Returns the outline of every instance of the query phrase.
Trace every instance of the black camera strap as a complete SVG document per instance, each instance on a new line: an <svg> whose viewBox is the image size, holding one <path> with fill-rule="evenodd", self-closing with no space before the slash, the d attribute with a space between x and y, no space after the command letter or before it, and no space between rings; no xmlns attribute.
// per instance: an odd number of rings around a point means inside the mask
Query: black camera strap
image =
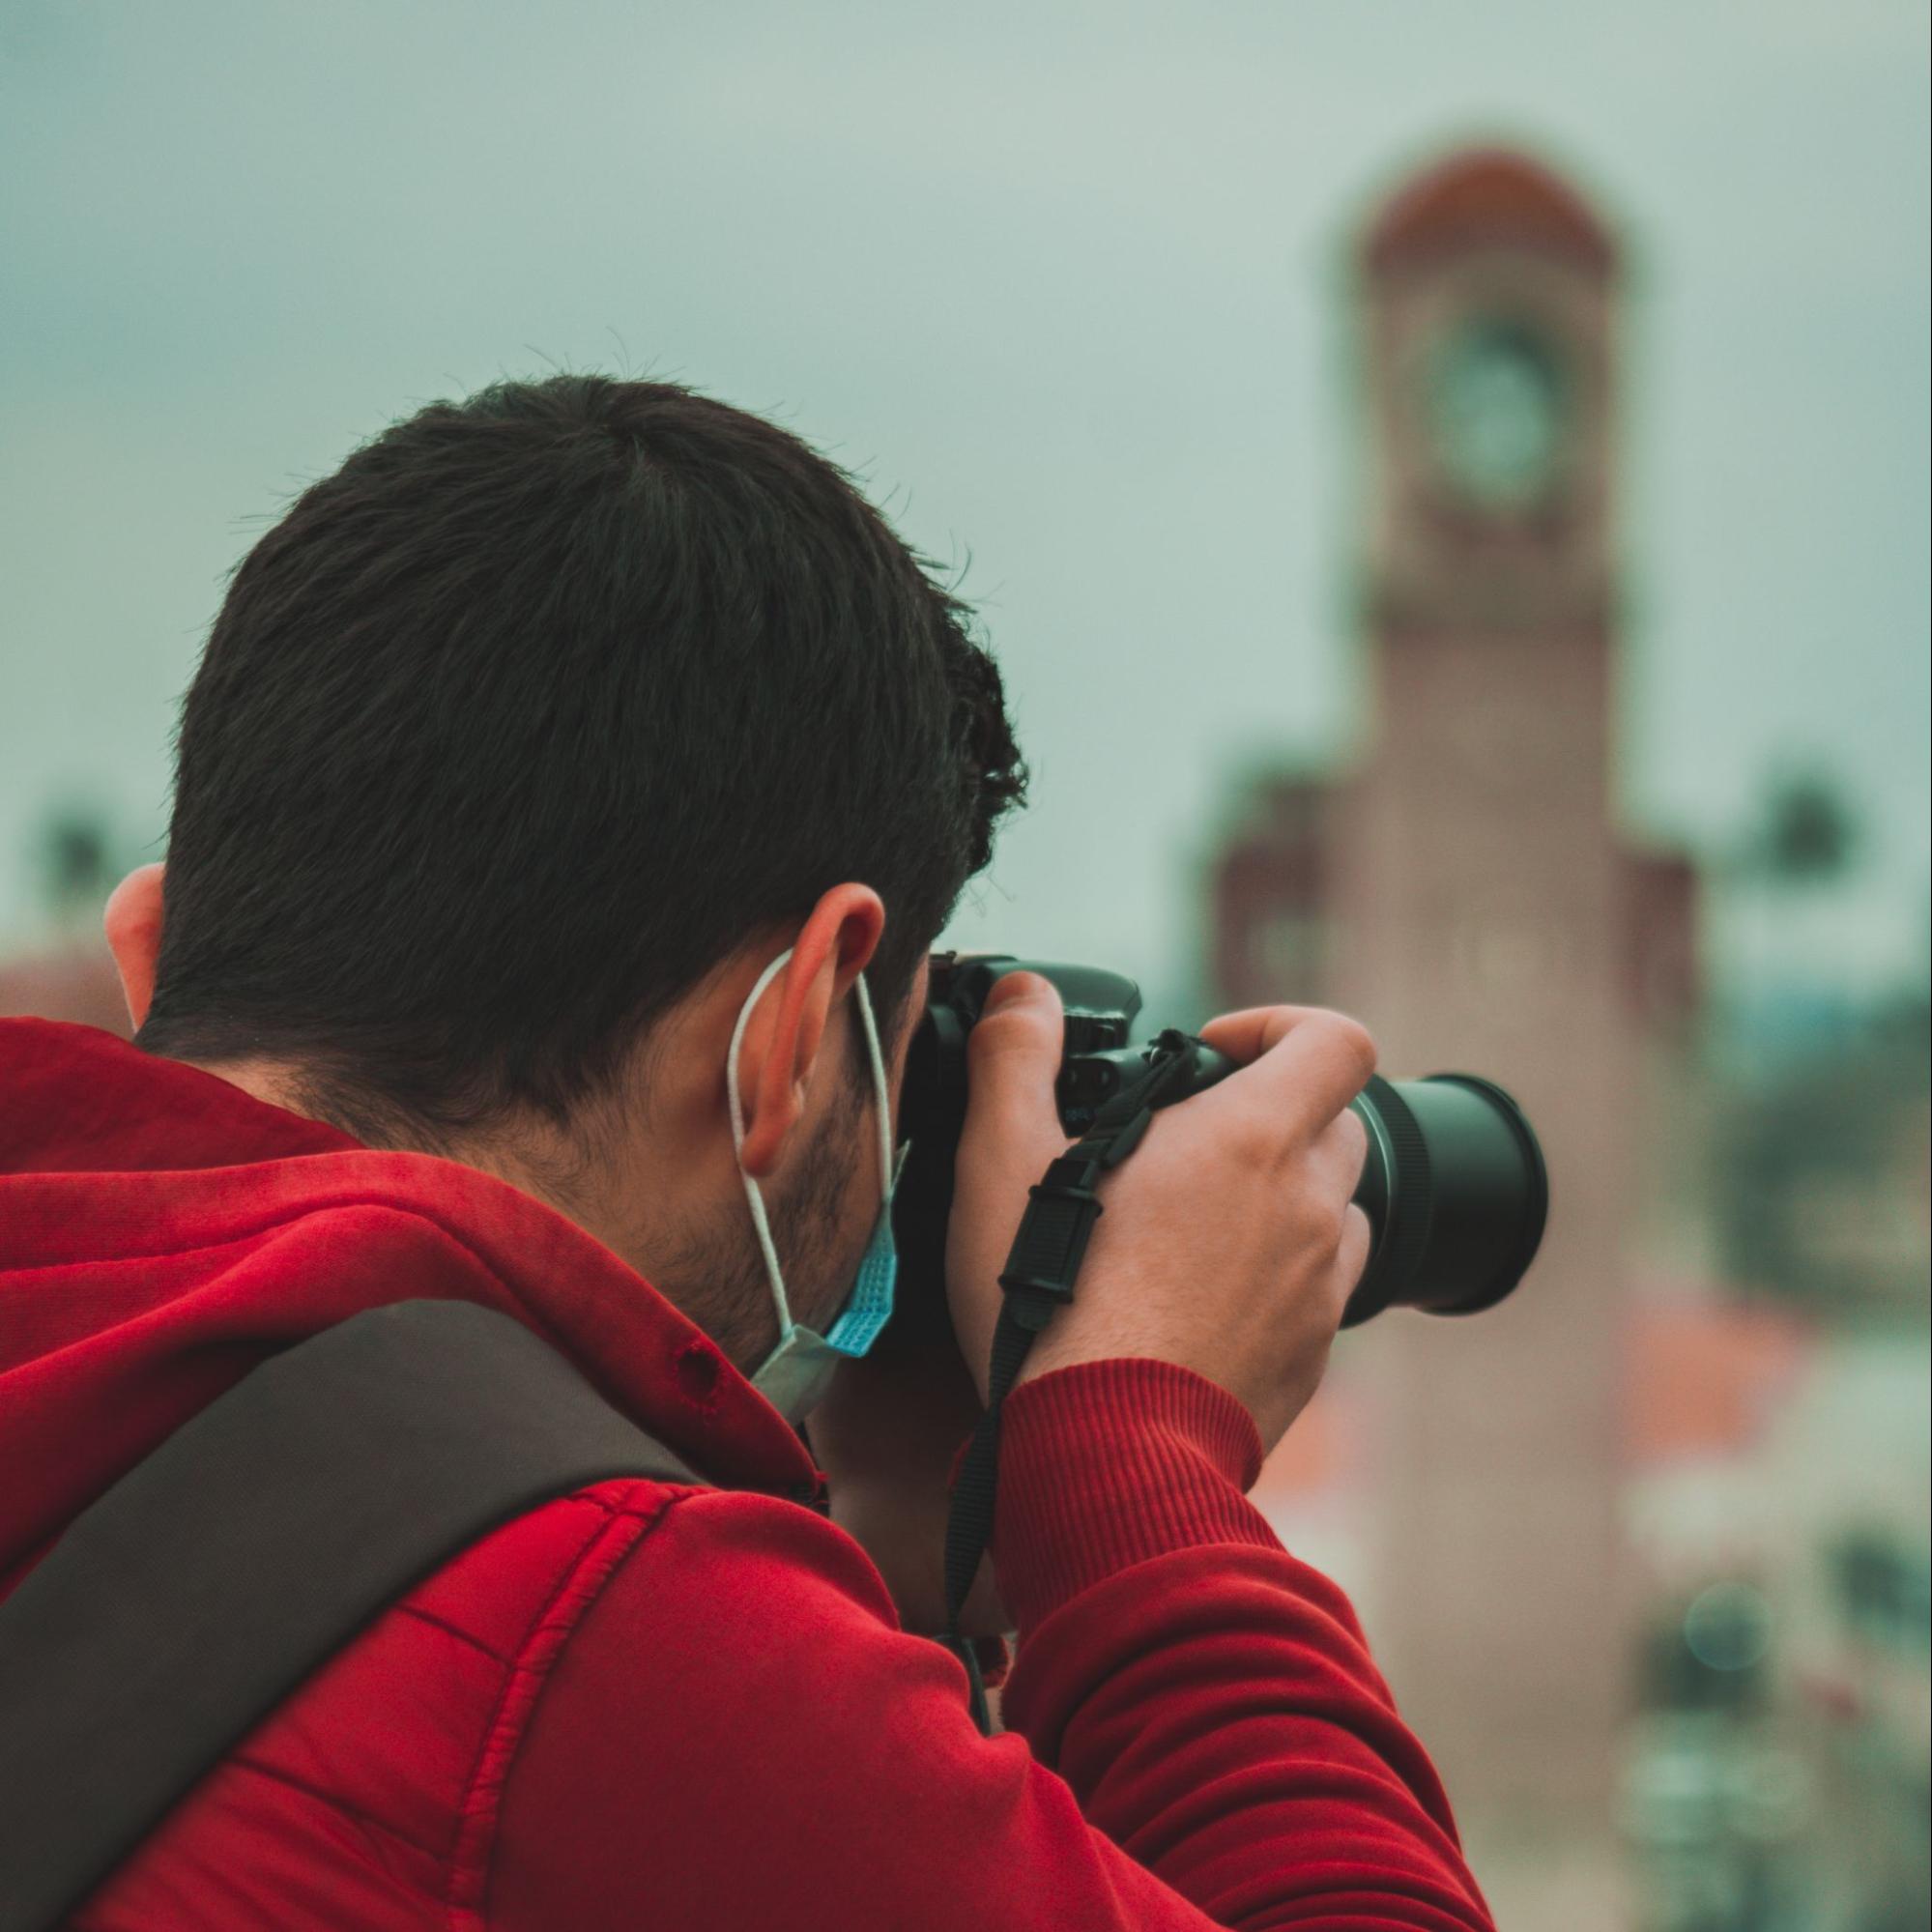
<svg viewBox="0 0 1932 1932"><path fill-rule="evenodd" d="M992 1730L983 1676L972 1644L960 1635L959 1620L993 1534L1002 1405L1036 1337L1071 1300L1092 1227L1103 1208L1096 1190L1102 1174L1127 1157L1139 1143L1155 1110L1176 1096L1191 1066L1192 1038L1171 1028L1152 1043L1147 1071L1102 1105L1085 1136L1051 1164L1043 1179L1034 1186L998 1283L1004 1296L993 1341L987 1403L954 1485L946 1530L945 1570L948 1626L943 1641L961 1657L968 1675L972 1715L983 1735Z"/></svg>
<svg viewBox="0 0 1932 1932"><path fill-rule="evenodd" d="M0 1609L0 1932L50 1932L158 1825L183 1794L320 1665L415 1584L502 1523L586 1485L621 1476L698 1485L700 1478L606 1402L563 1357L514 1318L464 1301L417 1300L367 1310L269 1359L193 1417L86 1509Z"/></svg>

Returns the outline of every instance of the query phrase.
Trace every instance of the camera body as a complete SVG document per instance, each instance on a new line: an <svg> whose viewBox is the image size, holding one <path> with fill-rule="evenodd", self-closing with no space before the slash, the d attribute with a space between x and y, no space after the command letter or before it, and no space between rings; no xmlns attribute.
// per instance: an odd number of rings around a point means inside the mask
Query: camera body
<svg viewBox="0 0 1932 1932"><path fill-rule="evenodd" d="M1373 1077L1352 1105L1368 1131L1369 1148L1355 1198L1370 1220L1373 1237L1370 1258L1343 1318L1348 1327L1398 1304L1439 1313L1468 1313L1492 1306L1514 1289L1538 1252L1547 1216L1547 1174L1536 1136L1512 1096L1474 1075L1447 1074L1399 1083ZM1086 1132L1101 1105L1145 1070L1150 1049L1128 1044L1142 1000L1136 981L1106 968L991 955L934 954L926 1008L909 1045L899 1133L912 1142L894 1203L895 1235L908 1280L942 1283L954 1163L966 1107L966 1040L994 985L1009 972L1033 971L1054 983L1065 1011L1065 1046L1055 1092L1062 1127L1071 1139ZM1167 1104L1176 1104L1235 1072L1235 1063L1191 1036L1168 1032L1160 1041L1188 1054L1189 1069ZM894 1322L936 1333L949 1322L942 1292L909 1297Z"/></svg>

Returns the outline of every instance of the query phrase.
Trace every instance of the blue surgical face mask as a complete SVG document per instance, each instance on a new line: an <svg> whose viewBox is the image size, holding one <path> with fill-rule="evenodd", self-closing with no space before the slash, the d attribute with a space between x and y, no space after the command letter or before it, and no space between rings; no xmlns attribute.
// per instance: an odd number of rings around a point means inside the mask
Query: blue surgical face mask
<svg viewBox="0 0 1932 1932"><path fill-rule="evenodd" d="M856 1358L869 1351L892 1312L897 1274L897 1254L891 1214L892 1198L909 1143L902 1144L895 1162L892 1151L888 1083L868 991L862 971L853 984L874 1081L882 1200L873 1233L849 1293L824 1335L793 1321L761 1190L740 1165L745 1127L737 1076L739 1053L749 1017L761 995L792 955L790 947L764 969L742 1006L730 1042L727 1087L735 1151L780 1322L778 1343L750 1380L790 1422L799 1422L823 1397L840 1357Z"/></svg>

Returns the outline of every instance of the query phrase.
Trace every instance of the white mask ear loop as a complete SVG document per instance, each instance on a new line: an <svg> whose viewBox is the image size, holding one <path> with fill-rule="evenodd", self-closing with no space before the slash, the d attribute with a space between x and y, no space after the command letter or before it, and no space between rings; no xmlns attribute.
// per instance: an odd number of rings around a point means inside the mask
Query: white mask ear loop
<svg viewBox="0 0 1932 1932"><path fill-rule="evenodd" d="M750 1017L761 995L793 955L790 946L764 968L739 1012L729 1047L727 1090L735 1151L738 1159L738 1169L769 1278L779 1316L781 1340L792 1333L795 1327L790 1312L779 1263L760 1189L742 1166L741 1156L745 1134L737 1073L739 1053Z"/></svg>
<svg viewBox="0 0 1932 1932"><path fill-rule="evenodd" d="M894 1192L896 1177L892 1149L889 1111L890 1093L874 1014L864 972L860 970L855 981L867 1050L873 1074L879 1122L882 1193L888 1200Z"/></svg>

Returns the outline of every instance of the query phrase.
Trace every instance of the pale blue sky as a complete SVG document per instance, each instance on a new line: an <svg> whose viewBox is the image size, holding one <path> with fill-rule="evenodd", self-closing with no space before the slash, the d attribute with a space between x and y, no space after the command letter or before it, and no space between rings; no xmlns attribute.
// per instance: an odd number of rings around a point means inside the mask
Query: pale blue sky
<svg viewBox="0 0 1932 1932"><path fill-rule="evenodd" d="M1601 198L1631 243L1626 815L1641 826L1714 842L1736 836L1774 763L1816 761L1840 773L1874 828L1883 891L1922 908L1927 809L1927 11L1922 0L1569 0L1307 4L864 6L542 4L0 4L0 936L26 927L32 827L59 800L99 801L132 842L160 829L172 712L229 568L291 490L418 402L558 361L673 376L782 419L863 473L915 542L966 572L1012 686L1037 787L963 937L1112 962L1176 987L1194 951L1192 872L1230 764L1279 743L1319 750L1350 730L1343 248L1370 197L1452 139L1495 132L1536 145Z"/></svg>

